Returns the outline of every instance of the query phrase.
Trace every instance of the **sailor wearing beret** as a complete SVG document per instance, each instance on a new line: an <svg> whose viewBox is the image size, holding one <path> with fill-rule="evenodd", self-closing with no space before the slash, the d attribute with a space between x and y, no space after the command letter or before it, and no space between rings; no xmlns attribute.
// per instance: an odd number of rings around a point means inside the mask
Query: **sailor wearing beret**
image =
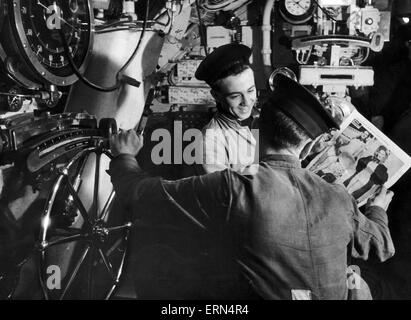
<svg viewBox="0 0 411 320"><path fill-rule="evenodd" d="M203 129L203 160L200 168L200 173L208 173L228 168L238 171L254 162L256 141L250 129L253 121L252 113L257 100L257 95L253 71L249 61L252 51L249 47L236 43L231 43L217 48L202 61L195 74L197 79L205 81L211 88L211 93L217 103L217 112L211 120Z"/></svg>

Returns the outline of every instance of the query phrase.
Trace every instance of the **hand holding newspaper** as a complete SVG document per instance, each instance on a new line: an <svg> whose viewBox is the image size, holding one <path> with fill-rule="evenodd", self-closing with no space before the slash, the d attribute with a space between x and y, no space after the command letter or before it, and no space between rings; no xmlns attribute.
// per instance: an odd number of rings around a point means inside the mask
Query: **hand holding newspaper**
<svg viewBox="0 0 411 320"><path fill-rule="evenodd" d="M313 149L317 154L313 160L308 164L307 169L311 170L323 178L327 181L344 185L349 193L355 198L359 206L366 204L368 200L374 197L381 187L389 188L411 167L411 158L393 142L357 111L355 109L341 125L341 130L325 134L320 138Z"/></svg>

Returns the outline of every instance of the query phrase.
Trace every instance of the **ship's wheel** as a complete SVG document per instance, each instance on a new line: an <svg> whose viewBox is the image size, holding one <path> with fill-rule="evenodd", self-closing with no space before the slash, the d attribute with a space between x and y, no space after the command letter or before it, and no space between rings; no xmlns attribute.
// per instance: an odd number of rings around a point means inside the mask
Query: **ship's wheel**
<svg viewBox="0 0 411 320"><path fill-rule="evenodd" d="M125 261L131 223L124 211L120 210L107 171L111 153L104 146L104 139L94 145L78 152L71 160L60 168L60 172L51 189L41 221L40 236L38 244L39 256L39 275L45 299L106 299L110 298L119 282Z"/></svg>

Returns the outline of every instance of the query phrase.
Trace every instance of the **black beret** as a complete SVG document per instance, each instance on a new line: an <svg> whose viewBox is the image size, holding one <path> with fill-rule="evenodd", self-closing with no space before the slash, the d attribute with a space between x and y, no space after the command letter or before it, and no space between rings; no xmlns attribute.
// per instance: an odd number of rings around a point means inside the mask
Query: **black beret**
<svg viewBox="0 0 411 320"><path fill-rule="evenodd" d="M339 126L322 104L309 90L297 82L282 74L277 74L274 80L275 91L270 95L268 105L264 106L269 108L273 105L281 110L297 124L313 139L333 128L339 129Z"/></svg>
<svg viewBox="0 0 411 320"><path fill-rule="evenodd" d="M237 63L242 63L250 65L249 59L253 51L247 46L241 44L235 43L231 43L218 47L203 60L196 71L195 76L198 80L202 80L211 85L214 81L218 80L220 75L226 71L232 66Z"/></svg>

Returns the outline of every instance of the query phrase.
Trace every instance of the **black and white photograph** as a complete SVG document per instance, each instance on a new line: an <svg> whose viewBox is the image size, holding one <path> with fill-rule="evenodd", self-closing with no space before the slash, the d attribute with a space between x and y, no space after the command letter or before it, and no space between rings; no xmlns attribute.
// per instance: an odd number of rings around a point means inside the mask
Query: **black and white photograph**
<svg viewBox="0 0 411 320"><path fill-rule="evenodd" d="M150 319L208 319L257 317L258 311L275 316L274 306L261 301L314 300L411 300L411 0L0 0L0 300L18 310L16 302L62 300L77 301L106 300L136 301L142 309L131 304L133 314ZM287 312L300 309L287 306Z"/></svg>
<svg viewBox="0 0 411 320"><path fill-rule="evenodd" d="M354 197L360 206L364 205L383 186L389 188L411 167L411 158L369 121L358 112L354 111L343 123L339 132L334 131L326 134L318 140L318 144L323 146L324 149L308 164L307 168L322 177L327 181L344 185L349 193Z"/></svg>

